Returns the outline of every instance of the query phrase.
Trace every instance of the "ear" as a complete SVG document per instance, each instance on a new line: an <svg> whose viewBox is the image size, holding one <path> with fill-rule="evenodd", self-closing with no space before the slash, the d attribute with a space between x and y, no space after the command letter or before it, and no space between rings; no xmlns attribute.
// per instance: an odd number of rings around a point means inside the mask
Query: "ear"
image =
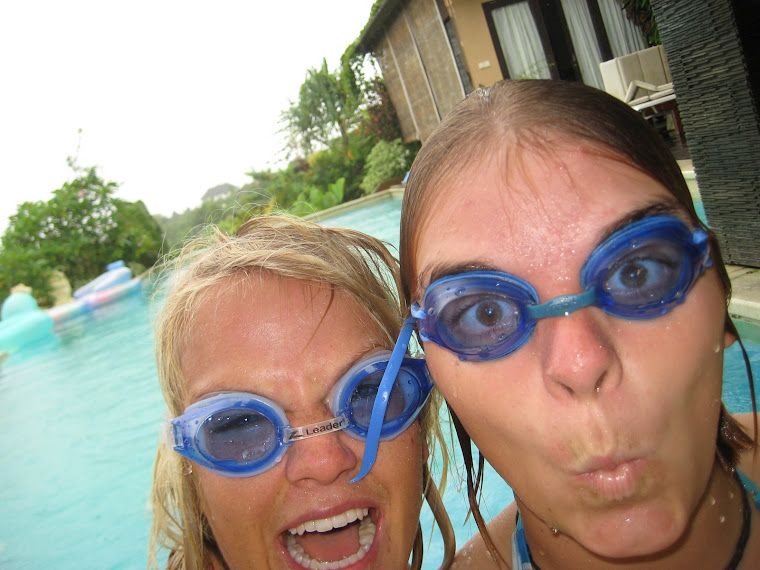
<svg viewBox="0 0 760 570"><path fill-rule="evenodd" d="M727 330L724 333L724 344L723 342L724 349L726 349L733 345L736 341L737 339L735 335L731 332Z"/></svg>

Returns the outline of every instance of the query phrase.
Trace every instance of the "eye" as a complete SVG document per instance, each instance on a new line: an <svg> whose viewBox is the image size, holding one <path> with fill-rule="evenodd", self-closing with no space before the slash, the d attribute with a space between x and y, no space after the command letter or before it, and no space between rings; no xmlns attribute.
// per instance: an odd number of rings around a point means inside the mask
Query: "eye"
<svg viewBox="0 0 760 570"><path fill-rule="evenodd" d="M241 409L239 410L228 410L214 414L207 418L199 428L198 439L202 450L216 460L232 460L238 463L248 463L257 461L268 454L276 444L277 439L276 429L271 420L262 414L251 410Z"/></svg>
<svg viewBox="0 0 760 570"><path fill-rule="evenodd" d="M450 339L460 347L465 348L476 348L493 346L503 342L518 330L521 314L517 303L507 297L486 293L481 293L454 298L445 305L440 312L438 320L438 329L441 336Z"/></svg>
<svg viewBox="0 0 760 570"><path fill-rule="evenodd" d="M683 263L680 248L669 242L656 242L634 249L616 259L606 274L603 284L604 289L614 298L616 304L634 306L655 304L668 299L677 288L681 275Z"/></svg>

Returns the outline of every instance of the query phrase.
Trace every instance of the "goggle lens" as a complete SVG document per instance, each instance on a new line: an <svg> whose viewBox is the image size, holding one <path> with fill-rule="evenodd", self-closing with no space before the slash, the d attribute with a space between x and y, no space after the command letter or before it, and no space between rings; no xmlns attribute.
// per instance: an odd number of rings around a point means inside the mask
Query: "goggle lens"
<svg viewBox="0 0 760 570"><path fill-rule="evenodd" d="M278 441L277 436L277 430L271 419L262 414L255 411L244 409L231 409L213 414L200 424L196 436L198 448L210 461L233 461L241 466L257 462L276 450Z"/></svg>
<svg viewBox="0 0 760 570"><path fill-rule="evenodd" d="M471 349L486 346L496 346L510 341L519 328L522 317L519 305L508 297L492 294L477 293L457 297L443 307L438 317L437 327L439 334L447 343L466 349Z"/></svg>
<svg viewBox="0 0 760 570"><path fill-rule="evenodd" d="M401 369L391 391L383 422L382 435L387 436L394 434L398 431L399 425L404 423L420 404L420 395L422 391L422 387L415 377L406 370ZM363 437L369 428L373 407L384 371L382 368L371 373L355 387L351 394L349 402L349 415Z"/></svg>
<svg viewBox="0 0 760 570"><path fill-rule="evenodd" d="M603 291L611 298L607 305L610 311L624 316L632 309L638 312L651 306L659 304L677 289L686 263L683 250L674 244L666 242L653 242L645 245L615 260L604 276L601 283Z"/></svg>

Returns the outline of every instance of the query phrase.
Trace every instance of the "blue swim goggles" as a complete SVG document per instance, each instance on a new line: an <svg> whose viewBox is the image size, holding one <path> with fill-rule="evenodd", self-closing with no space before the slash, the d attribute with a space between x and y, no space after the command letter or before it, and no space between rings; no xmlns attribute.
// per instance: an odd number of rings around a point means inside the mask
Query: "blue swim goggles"
<svg viewBox="0 0 760 570"><path fill-rule="evenodd" d="M445 277L432 282L425 292L422 306L415 303L411 309L422 341L431 341L457 354L462 361L481 361L502 358L519 349L529 338L538 320L543 318L565 316L583 307L596 306L612 316L628 319L648 319L663 315L685 300L685 295L705 269L711 265L708 236L702 229L690 229L682 220L666 215L658 215L639 220L614 233L595 248L581 270L583 293L559 296L540 304L535 290L530 284L516 276L496 271L474 271Z"/></svg>
<svg viewBox="0 0 760 570"><path fill-rule="evenodd" d="M179 454L212 471L230 477L246 477L259 474L271 468L281 460L289 447L296 441L342 430L355 439L366 440L378 391L384 391L383 412L378 422L379 431L371 454L373 463L379 441L393 439L407 429L418 416L433 387L424 360L404 357L393 359L391 351L382 351L358 362L335 385L327 398L333 418L303 427L291 427L282 408L269 399L254 394L239 392L221 392L213 393L187 407L181 416L164 422L163 440Z"/></svg>

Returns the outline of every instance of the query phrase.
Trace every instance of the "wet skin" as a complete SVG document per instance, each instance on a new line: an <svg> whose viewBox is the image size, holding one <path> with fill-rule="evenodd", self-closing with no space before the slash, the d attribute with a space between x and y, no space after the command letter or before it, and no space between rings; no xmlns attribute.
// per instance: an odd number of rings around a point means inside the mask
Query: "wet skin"
<svg viewBox="0 0 760 570"><path fill-rule="evenodd" d="M227 564L232 568L302 569L285 548L289 529L311 521L329 518L356 509L368 509L377 528L371 549L349 569L382 568L406 568L418 522L422 492L422 464L425 454L417 421L394 440L380 443L377 460L369 475L355 485L349 483L361 464L365 444L340 431L294 443L278 465L260 475L244 478L228 478L194 465L192 469L202 496L202 507ZM238 391L259 394L280 404L292 426L301 426L332 418L326 399L332 385L358 360L382 348L379 334L359 319L365 309L356 307L342 292L336 292L331 305L329 289L308 283L265 275L241 282L229 281L213 289L198 312L191 341L183 353L182 370L187 380L187 405L214 391ZM359 522L327 534L307 533L296 539L312 557L321 560L341 560L359 549Z"/></svg>
<svg viewBox="0 0 760 570"><path fill-rule="evenodd" d="M716 436L720 406L723 348L734 340L724 332L725 296L714 269L708 269L688 294L687 301L665 316L649 320L627 321L588 306L568 316L540 320L528 342L516 352L501 359L479 363L465 362L432 342L425 343L426 358L435 382L487 459L516 492L529 540L553 528L594 554L607 557L647 556L673 545L683 534L708 489L717 486L727 494L727 483L713 481ZM448 274L479 268L508 272L532 283L542 301L561 295L581 293L580 268L596 246L633 215L656 205L683 219L666 189L648 176L620 162L558 140L554 153L511 152L520 163L507 174L499 159L486 160L441 189L417 234L415 275L419 285L412 298L419 301L430 281Z"/></svg>

